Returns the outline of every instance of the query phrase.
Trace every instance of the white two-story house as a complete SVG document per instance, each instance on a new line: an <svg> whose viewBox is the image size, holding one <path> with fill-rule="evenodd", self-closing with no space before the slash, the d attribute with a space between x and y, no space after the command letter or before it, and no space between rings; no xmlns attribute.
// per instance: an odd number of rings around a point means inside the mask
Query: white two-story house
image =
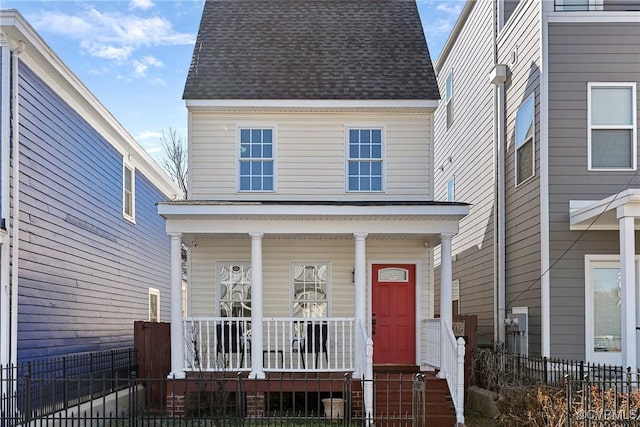
<svg viewBox="0 0 640 427"><path fill-rule="evenodd" d="M264 378L268 372L349 372L362 376L371 364L428 367L424 323L434 316L433 248L442 245L442 287L450 286L451 240L470 207L464 203L433 201L433 114L440 96L415 2L411 1L206 1L184 93L188 114L189 200L160 203L157 212L165 218L172 245L172 374L179 376L194 370L217 371L228 369L247 372L251 378ZM189 250L188 318L181 317L181 248L183 243ZM442 316L451 325L451 313Z"/></svg>

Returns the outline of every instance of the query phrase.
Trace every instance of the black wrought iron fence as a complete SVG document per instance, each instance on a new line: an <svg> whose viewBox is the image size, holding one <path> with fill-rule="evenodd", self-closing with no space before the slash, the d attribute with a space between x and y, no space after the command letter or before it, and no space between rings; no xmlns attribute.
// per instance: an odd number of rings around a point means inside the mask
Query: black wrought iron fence
<svg viewBox="0 0 640 427"><path fill-rule="evenodd" d="M576 379L588 377L607 383L614 383L623 379L626 371L622 366L599 364L560 358L552 358L530 355L513 354L483 349L476 351L474 359L474 378L477 385L498 393L503 386L526 385L533 385L540 384L560 389L564 386L566 376Z"/></svg>
<svg viewBox="0 0 640 427"><path fill-rule="evenodd" d="M51 389L70 388L72 382L77 389L88 389L101 386L103 391L92 394L92 399L83 403L79 400L71 402L54 412L35 411L27 405L20 407L14 399L10 405L15 411L5 412L0 423L2 427L83 426L133 427L154 426L160 427L223 426L350 426L363 425L394 426L424 426L428 417L426 401L427 387L424 375L390 376L386 375L367 380L352 378L350 374L301 374L279 373L263 380L250 379L244 374L232 375L228 373L190 373L184 378L137 378L134 371L128 378L49 378ZM366 412L365 390L375 390L376 411ZM152 389L161 389L162 394L148 393ZM116 381L120 387L110 387ZM393 410L394 405L402 410ZM5 383L10 384L8 376Z"/></svg>
<svg viewBox="0 0 640 427"><path fill-rule="evenodd" d="M128 379L131 372L137 369L135 354L133 348L97 352L82 353L61 357L31 361L13 366L0 366L0 427L11 425L19 420L26 421L58 412L67 408L128 386Z"/></svg>

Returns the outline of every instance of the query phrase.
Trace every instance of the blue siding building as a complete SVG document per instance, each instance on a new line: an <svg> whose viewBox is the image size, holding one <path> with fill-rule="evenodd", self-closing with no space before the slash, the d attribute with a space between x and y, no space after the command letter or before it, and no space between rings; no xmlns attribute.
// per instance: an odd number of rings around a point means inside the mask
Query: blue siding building
<svg viewBox="0 0 640 427"><path fill-rule="evenodd" d="M133 345L133 322L137 320L169 320L170 246L163 219L156 212L156 203L175 198L180 191L117 121L62 62L16 11L0 11L0 50L2 159L0 163L1 218L4 224L1 230L0 277L0 364L79 352L103 350Z"/></svg>

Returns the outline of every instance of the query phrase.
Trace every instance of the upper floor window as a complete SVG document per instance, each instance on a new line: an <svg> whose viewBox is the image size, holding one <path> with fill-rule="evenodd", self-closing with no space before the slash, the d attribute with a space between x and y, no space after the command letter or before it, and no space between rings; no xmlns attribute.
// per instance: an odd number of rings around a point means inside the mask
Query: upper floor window
<svg viewBox="0 0 640 427"><path fill-rule="evenodd" d="M383 163L382 144L382 128L365 128L353 129L348 129L348 167L347 190L354 192L380 192L383 190L382 174Z"/></svg>
<svg viewBox="0 0 640 427"><path fill-rule="evenodd" d="M239 191L274 191L274 128L239 128Z"/></svg>
<svg viewBox="0 0 640 427"><path fill-rule="evenodd" d="M555 5L555 10L560 11L594 11L603 10L603 0L556 0Z"/></svg>
<svg viewBox="0 0 640 427"><path fill-rule="evenodd" d="M123 217L135 223L135 167L125 160L123 163Z"/></svg>
<svg viewBox="0 0 640 427"><path fill-rule="evenodd" d="M453 106L453 71L450 71L446 78L445 87L445 99L444 99L446 107L446 125L448 129L452 124L454 119Z"/></svg>
<svg viewBox="0 0 640 427"><path fill-rule="evenodd" d="M589 124L588 139L588 158L590 170L635 170L637 154L636 131L636 83L589 83L588 88L589 105L588 120Z"/></svg>
<svg viewBox="0 0 640 427"><path fill-rule="evenodd" d="M450 202L454 202L455 200L455 177L451 177L447 182L447 198L446 200Z"/></svg>
<svg viewBox="0 0 640 427"><path fill-rule="evenodd" d="M521 105L516 113L515 128L516 172L516 186L535 175L535 131L534 127L535 117L535 101L534 96L531 96Z"/></svg>
<svg viewBox="0 0 640 427"><path fill-rule="evenodd" d="M293 291L292 311L293 317L314 318L323 318L328 316L328 276L329 266L325 263L292 263Z"/></svg>

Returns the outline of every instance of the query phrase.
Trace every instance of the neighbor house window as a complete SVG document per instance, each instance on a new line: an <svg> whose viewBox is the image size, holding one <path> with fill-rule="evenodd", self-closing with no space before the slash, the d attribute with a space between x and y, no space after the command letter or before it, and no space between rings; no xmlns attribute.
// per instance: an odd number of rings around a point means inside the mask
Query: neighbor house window
<svg viewBox="0 0 640 427"><path fill-rule="evenodd" d="M133 222L135 221L135 170L134 166L124 160L123 165L123 216L127 219Z"/></svg>
<svg viewBox="0 0 640 427"><path fill-rule="evenodd" d="M160 303L160 293L158 289L153 288L149 288L148 293L148 301L149 313L148 320L151 322L160 322L160 315L159 311Z"/></svg>
<svg viewBox="0 0 640 427"><path fill-rule="evenodd" d="M348 170L347 185L347 190L353 192L381 192L383 188L382 176L383 168L382 137L383 133L381 128L362 128L356 129L352 128L347 131Z"/></svg>
<svg viewBox="0 0 640 427"><path fill-rule="evenodd" d="M251 267L249 263L222 262L218 264L218 279L219 289L220 315L224 317L251 317Z"/></svg>
<svg viewBox="0 0 640 427"><path fill-rule="evenodd" d="M556 0L556 10L561 11L592 11L603 10L603 0Z"/></svg>
<svg viewBox="0 0 640 427"><path fill-rule="evenodd" d="M275 128L239 128L239 191L274 191L274 156Z"/></svg>
<svg viewBox="0 0 640 427"><path fill-rule="evenodd" d="M588 87L589 93L589 105L588 120L589 124L588 143L589 170L635 170L637 153L636 132L636 83L590 83Z"/></svg>
<svg viewBox="0 0 640 427"><path fill-rule="evenodd" d="M456 201L455 200L455 178L453 177L447 181L447 201L452 202Z"/></svg>
<svg viewBox="0 0 640 427"><path fill-rule="evenodd" d="M453 106L454 105L453 98L453 71L450 71L446 78L445 87L445 99L444 99L446 107L446 125L448 129L452 124L454 119L454 115Z"/></svg>
<svg viewBox="0 0 640 427"><path fill-rule="evenodd" d="M516 113L515 126L516 174L516 185L517 185L534 176L535 172L535 131L534 127L535 107L535 101L532 95L519 108Z"/></svg>
<svg viewBox="0 0 640 427"><path fill-rule="evenodd" d="M291 268L293 283L293 288L292 311L293 317L308 318L323 318L328 316L328 275L329 267L327 263L292 263Z"/></svg>

